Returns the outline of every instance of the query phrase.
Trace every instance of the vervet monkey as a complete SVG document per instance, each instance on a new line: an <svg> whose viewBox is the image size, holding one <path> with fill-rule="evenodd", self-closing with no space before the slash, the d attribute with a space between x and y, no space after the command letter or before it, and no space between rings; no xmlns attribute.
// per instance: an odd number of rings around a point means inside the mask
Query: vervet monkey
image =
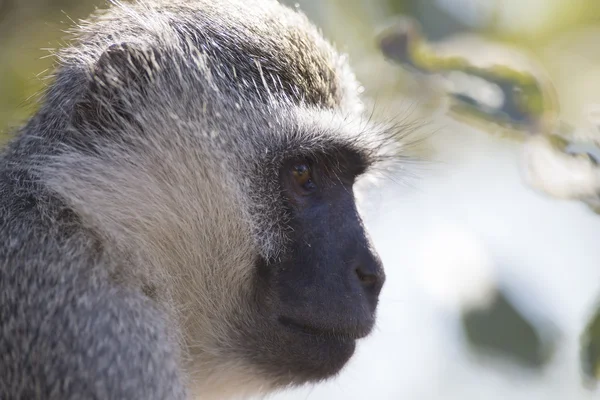
<svg viewBox="0 0 600 400"><path fill-rule="evenodd" d="M0 158L0 399L222 399L320 381L336 375L353 355L357 340L368 335L374 326L378 296L385 280L382 265L367 236L357 210L353 188L355 180L395 156L388 128L372 125L364 115L358 85L346 62L302 14L270 0L148 0L126 3L115 0L107 11L100 11L75 29L72 46L59 51L57 71L38 111L17 134Z"/></svg>

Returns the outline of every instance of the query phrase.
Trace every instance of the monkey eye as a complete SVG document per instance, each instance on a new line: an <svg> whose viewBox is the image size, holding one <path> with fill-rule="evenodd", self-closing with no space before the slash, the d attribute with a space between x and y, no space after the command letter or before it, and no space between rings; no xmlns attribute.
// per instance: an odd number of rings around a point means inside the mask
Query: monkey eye
<svg viewBox="0 0 600 400"><path fill-rule="evenodd" d="M295 181L299 188L306 192L312 192L317 187L313 181L312 171L310 166L308 162L301 162L293 165L292 168L292 174Z"/></svg>

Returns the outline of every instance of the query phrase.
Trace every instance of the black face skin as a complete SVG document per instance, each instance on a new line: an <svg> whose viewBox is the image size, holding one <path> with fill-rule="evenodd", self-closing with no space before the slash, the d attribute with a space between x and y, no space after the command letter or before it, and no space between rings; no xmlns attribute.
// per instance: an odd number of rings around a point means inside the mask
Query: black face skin
<svg viewBox="0 0 600 400"><path fill-rule="evenodd" d="M367 336L373 328L378 297L384 283L385 277L380 260L371 248L356 208L352 185L357 175L363 172L364 164L358 155L348 151L330 158L296 158L286 161L280 170L280 182L290 222L291 239L287 254L275 262L260 261L257 269L258 293L256 302L263 320L255 326L261 334L261 338L255 338L258 350L250 356L254 364L263 368L268 375L286 384L319 381L338 373L354 353L356 340Z"/></svg>

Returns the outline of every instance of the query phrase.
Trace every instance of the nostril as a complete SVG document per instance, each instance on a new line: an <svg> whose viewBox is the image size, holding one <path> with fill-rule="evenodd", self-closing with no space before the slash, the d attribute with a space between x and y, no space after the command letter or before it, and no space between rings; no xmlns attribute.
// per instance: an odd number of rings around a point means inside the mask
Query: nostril
<svg viewBox="0 0 600 400"><path fill-rule="evenodd" d="M356 253L351 265L350 264L351 270L356 278L352 277L351 279L357 279L353 284L358 285L363 289L363 292L371 298L376 299L380 292L385 281L385 276L381 262L376 254L371 251L366 245L361 252Z"/></svg>
<svg viewBox="0 0 600 400"><path fill-rule="evenodd" d="M367 287L375 286L378 282L378 276L375 274L362 271L360 267L355 269L355 272L358 278L364 286L369 286Z"/></svg>

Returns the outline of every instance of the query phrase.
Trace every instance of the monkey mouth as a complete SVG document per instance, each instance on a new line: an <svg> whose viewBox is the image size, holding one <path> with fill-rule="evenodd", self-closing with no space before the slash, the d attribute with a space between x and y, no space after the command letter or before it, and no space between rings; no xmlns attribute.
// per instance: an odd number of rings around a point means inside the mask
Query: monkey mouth
<svg viewBox="0 0 600 400"><path fill-rule="evenodd" d="M342 340L354 341L365 337L369 335L372 329L372 324L365 324L364 326L348 327L316 327L312 325L299 322L291 318L284 316L280 316L277 321L283 326L289 330L306 335Z"/></svg>

